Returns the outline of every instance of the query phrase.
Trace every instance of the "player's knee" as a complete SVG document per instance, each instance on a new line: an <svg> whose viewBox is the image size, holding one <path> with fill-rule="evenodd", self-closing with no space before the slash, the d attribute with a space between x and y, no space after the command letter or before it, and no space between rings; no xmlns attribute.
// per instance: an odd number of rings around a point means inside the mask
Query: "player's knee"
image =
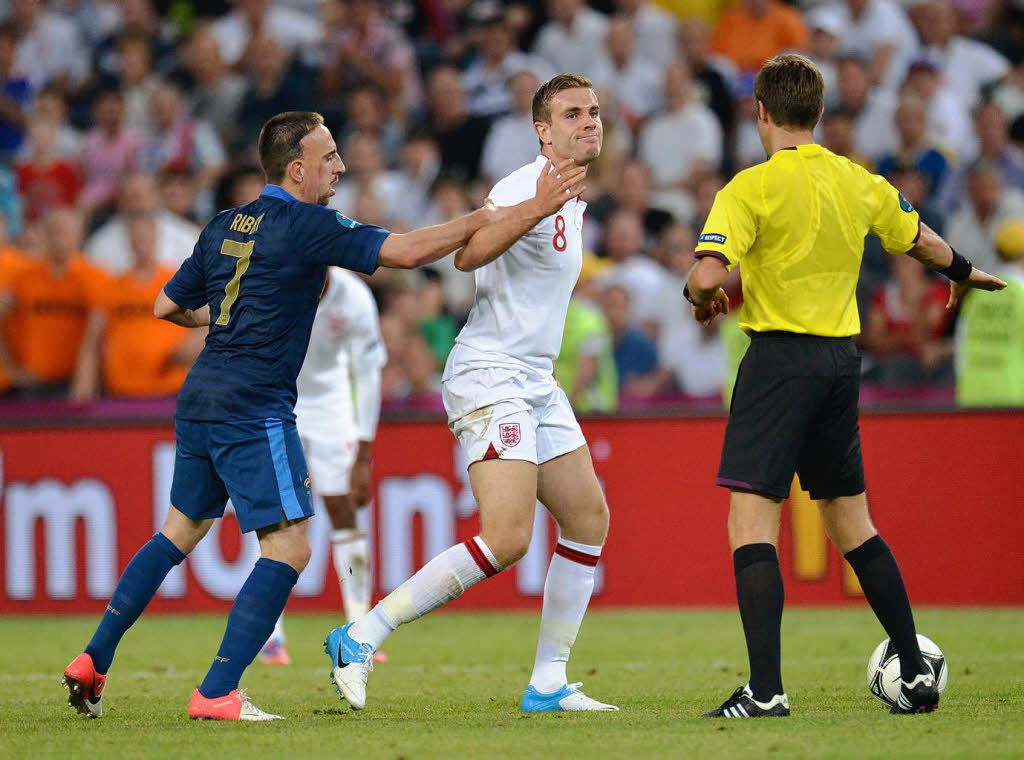
<svg viewBox="0 0 1024 760"><path fill-rule="evenodd" d="M491 550L499 564L503 568L508 568L515 564L525 555L528 550L532 535L532 526L527 529L512 529L504 531L501 535L489 538L484 535L484 541Z"/></svg>

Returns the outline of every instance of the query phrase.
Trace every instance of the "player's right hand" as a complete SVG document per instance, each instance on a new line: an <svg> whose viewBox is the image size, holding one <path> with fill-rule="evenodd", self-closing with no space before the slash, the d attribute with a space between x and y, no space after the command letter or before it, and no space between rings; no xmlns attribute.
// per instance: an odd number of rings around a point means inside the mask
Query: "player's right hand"
<svg viewBox="0 0 1024 760"><path fill-rule="evenodd" d="M950 283L950 295L946 307L948 309L955 308L960 302L963 296L968 290L975 289L990 291L996 291L1004 289L1007 285L1004 281L977 268L973 268L968 278L962 281Z"/></svg>
<svg viewBox="0 0 1024 760"><path fill-rule="evenodd" d="M576 166L574 160L570 158L554 163L548 162L542 170L536 184L535 200L537 201L545 217L555 213L569 200L573 197L581 194L586 189L583 183L586 173L586 167Z"/></svg>

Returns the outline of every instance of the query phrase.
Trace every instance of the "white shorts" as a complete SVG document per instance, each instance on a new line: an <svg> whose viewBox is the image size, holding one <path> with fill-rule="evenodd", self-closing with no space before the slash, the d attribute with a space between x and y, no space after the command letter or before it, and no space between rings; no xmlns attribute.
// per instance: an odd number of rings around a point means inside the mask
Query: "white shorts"
<svg viewBox="0 0 1024 760"><path fill-rule="evenodd" d="M467 456L469 463L494 458L522 460L540 464L585 446L586 441L567 397L552 377L532 378L526 373L499 369L477 369L456 374L442 382L442 393L449 420L449 426Z"/></svg>
<svg viewBox="0 0 1024 760"><path fill-rule="evenodd" d="M300 436L314 491L319 494L331 496L348 494L350 490L350 476L358 449L358 441L329 436L315 437Z"/></svg>

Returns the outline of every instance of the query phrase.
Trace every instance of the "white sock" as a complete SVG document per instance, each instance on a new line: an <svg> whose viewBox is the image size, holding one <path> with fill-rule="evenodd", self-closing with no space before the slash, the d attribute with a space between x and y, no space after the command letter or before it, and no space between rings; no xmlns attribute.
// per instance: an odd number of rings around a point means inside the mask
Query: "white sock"
<svg viewBox="0 0 1024 760"><path fill-rule="evenodd" d="M451 547L435 557L416 573L381 601L364 617L357 620L348 634L358 642L369 644L376 650L393 630L402 624L410 622L455 599L476 583L499 572L501 568L481 537L477 536L467 541Z"/></svg>
<svg viewBox="0 0 1024 760"><path fill-rule="evenodd" d="M332 553L334 564L338 577L346 619L351 622L365 616L369 610L372 591L372 579L369 561L369 542L365 533L358 529L339 529L331 532Z"/></svg>
<svg viewBox="0 0 1024 760"><path fill-rule="evenodd" d="M576 638L594 588L596 566L603 547L577 543L560 538L551 560L545 582L542 615L534 668L530 684L541 693L552 693L567 684L566 667L571 648Z"/></svg>
<svg viewBox="0 0 1024 760"><path fill-rule="evenodd" d="M272 634L269 640L274 640L281 645L285 645L286 641L283 622L283 612L277 620Z"/></svg>

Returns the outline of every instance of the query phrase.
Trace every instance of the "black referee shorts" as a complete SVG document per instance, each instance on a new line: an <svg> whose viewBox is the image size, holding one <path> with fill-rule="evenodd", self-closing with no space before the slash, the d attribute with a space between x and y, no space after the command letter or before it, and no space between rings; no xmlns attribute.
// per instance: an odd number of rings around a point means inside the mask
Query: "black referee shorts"
<svg viewBox="0 0 1024 760"><path fill-rule="evenodd" d="M858 403L861 357L851 338L831 338L783 332L753 333L751 344L740 365L733 393L717 484L780 498L788 497L794 472L799 474L801 484L814 500L856 495L865 490L858 418Z"/></svg>

